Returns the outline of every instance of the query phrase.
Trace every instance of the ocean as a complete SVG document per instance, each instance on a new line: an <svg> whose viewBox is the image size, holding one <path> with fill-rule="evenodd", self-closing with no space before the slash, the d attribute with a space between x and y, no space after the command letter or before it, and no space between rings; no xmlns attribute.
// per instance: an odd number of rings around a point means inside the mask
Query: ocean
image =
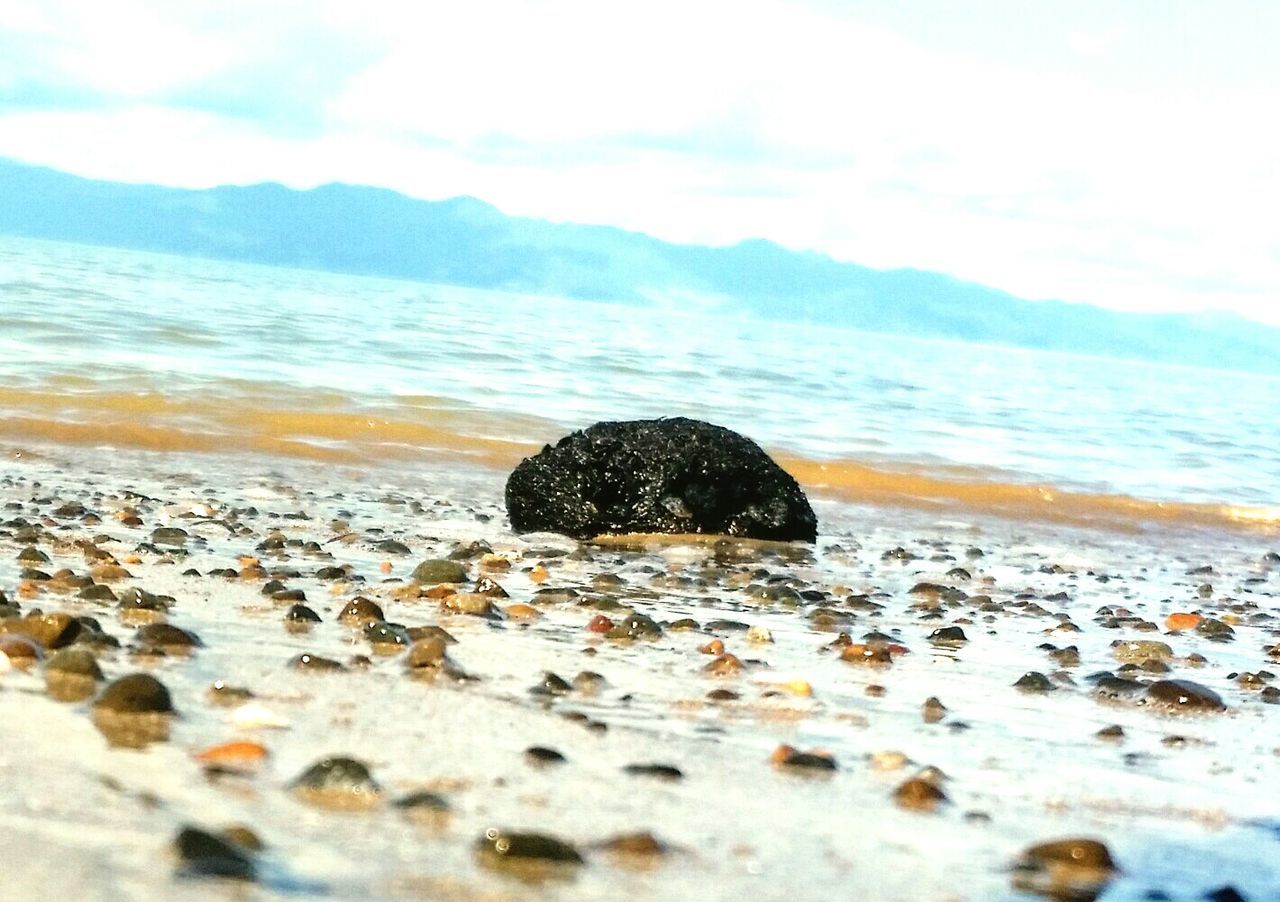
<svg viewBox="0 0 1280 902"><path fill-rule="evenodd" d="M1280 518L1280 456L1274 453L1280 377L845 330L667 305L642 307L8 238L0 240L0 439L175 450L254 451L341 461L408 461L440 453L506 467L559 436L597 421L679 415L709 420L755 438L812 490L845 498L937 507L967 507L1125 527L1157 519L1272 529Z"/></svg>

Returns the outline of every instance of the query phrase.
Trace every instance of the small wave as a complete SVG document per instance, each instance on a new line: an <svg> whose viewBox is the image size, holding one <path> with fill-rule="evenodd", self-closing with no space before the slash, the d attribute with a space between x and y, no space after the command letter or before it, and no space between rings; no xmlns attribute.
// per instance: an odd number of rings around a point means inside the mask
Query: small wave
<svg viewBox="0 0 1280 902"><path fill-rule="evenodd" d="M281 386L223 393L82 390L82 380L66 378L58 391L0 388L0 437L8 441L133 448L170 452L253 453L351 463L441 458L508 469L566 431L564 425L537 415L485 410L423 395L371 404L367 399ZM1007 471L937 461L910 465L889 461L823 460L782 453L776 460L812 494L854 503L927 509L954 514L978 513L1125 531L1139 531L1156 525L1280 532L1280 508L1153 500L1020 482Z"/></svg>
<svg viewBox="0 0 1280 902"><path fill-rule="evenodd" d="M928 509L972 511L1018 518L1135 532L1156 525L1280 531L1280 508L1152 500L1132 496L1067 490L1052 486L993 480L985 468L946 467L945 477L921 470L874 468L857 461L823 461L783 456L778 462L806 487L847 501Z"/></svg>

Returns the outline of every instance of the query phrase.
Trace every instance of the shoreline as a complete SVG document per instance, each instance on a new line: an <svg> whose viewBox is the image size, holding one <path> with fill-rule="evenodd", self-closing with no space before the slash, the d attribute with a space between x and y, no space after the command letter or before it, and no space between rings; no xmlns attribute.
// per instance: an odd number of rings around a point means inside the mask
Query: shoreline
<svg viewBox="0 0 1280 902"><path fill-rule="evenodd" d="M60 703L45 696L42 666L0 674L0 714L8 739L0 765L0 828L17 843L12 880L47 887L49 872L82 898L237 896L234 885L176 878L171 846L180 825L247 825L264 840L255 892L265 896L505 898L733 898L832 898L857 887L872 898L1015 898L1007 870L1028 842L1077 834L1102 838L1122 867L1107 898L1137 898L1154 889L1201 894L1229 882L1249 897L1280 893L1280 871L1268 863L1279 825L1266 792L1280 766L1280 748L1265 740L1280 709L1228 674L1266 669L1265 644L1274 646L1280 567L1266 564L1271 536L1200 528L1129 534L1049 522L819 500L820 542L797 553L669 539L636 550L546 536L514 537L502 526L501 483L490 467L460 461L331 467L302 459L44 447L19 459L7 452L0 482L0 588L23 607L93 616L125 647L98 653L108 678L145 670L168 685L179 713L168 740L137 751L111 747L90 721L88 702ZM74 540L92 540L130 572L112 590L135 587L176 599L166 619L204 641L192 655L139 656L129 651L138 634L113 605L22 578L15 518L38 524L45 571L90 569ZM1167 642L1171 675L1208 685L1225 700L1227 712L1186 717L1097 698L1085 676L1122 665L1110 644L1117 639ZM396 624L445 627L459 640L447 654L477 682L425 682L406 676L404 649L383 654L334 616L356 594L377 600ZM478 864L473 845L489 826L546 830L579 846L587 863L566 879L532 884ZM449 612L443 600L408 590L414 566L484 540L495 557L466 559L468 582L487 574L507 590L501 621ZM319 810L293 797L286 785L315 760L340 753L366 761L384 790L365 813ZM210 575L211 569L245 570L248 557L283 573L322 619L306 633L285 628L286 603L262 595L266 577ZM249 776L214 775L191 756L232 739L262 743L270 757ZM599 614L618 622L630 608L667 623L690 617L699 630L665 629L657 640L613 641L585 628ZM859 638L874 629L906 649L883 668L857 665L823 649L842 631ZM932 766L949 801L930 814L895 804L894 788ZM1168 614L1196 610L1233 620L1234 640L1217 644L1194 632L1165 636ZM835 773L808 777L769 765L779 743L834 754ZM624 861L594 844L633 831L650 831L672 849L665 857ZM452 811L440 824L413 823L394 803L418 788L441 794ZM584 670L604 675L600 690L531 695L549 670L570 681ZM246 713L208 702L215 679L252 689L260 709ZM297 672L287 664L304 651L348 665L339 673ZM719 640L744 668L715 676L701 647ZM1100 625L1105 605L1127 607L1156 630ZM675 782L623 772L632 763L667 763L684 773ZM535 768L523 753L536 744L561 751L567 763ZM1052 691L1028 694L1011 685L1029 670L1047 674ZM954 648L929 642L933 629L961 625L968 641ZM1039 645L1078 646L1078 665L1054 663ZM178 526L188 534L181 546L156 545L154 529ZM258 548L275 531L302 543L270 551ZM66 503L81 503L98 521L55 513ZM930 696L946 707L933 723L920 715ZM1120 744L1095 738L1108 724L1124 728ZM772 642L749 642L745 626L767 629ZM406 545L408 555L378 550L388 538ZM577 596L538 596L540 589L573 589ZM331 567L351 568L339 580L318 575Z"/></svg>

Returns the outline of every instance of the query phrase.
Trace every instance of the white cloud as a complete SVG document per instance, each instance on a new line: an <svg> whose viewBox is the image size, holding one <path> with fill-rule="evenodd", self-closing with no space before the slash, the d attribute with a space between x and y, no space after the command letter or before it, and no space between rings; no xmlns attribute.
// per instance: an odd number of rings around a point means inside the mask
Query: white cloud
<svg viewBox="0 0 1280 902"><path fill-rule="evenodd" d="M675 240L726 242L757 235L873 265L937 269L1030 296L1088 300L1120 307L1187 309L1219 305L1247 311L1261 292L1280 292L1280 266L1268 225L1280 201L1280 177L1271 172L1277 144L1265 117L1275 98L1243 95L1211 99L1120 90L1091 69L1049 71L927 49L886 30L773 0L620 6L571 0L404 5L386 0L305 4L161 6L140 1L112 5L113 16L44 0L11 9L0 27L47 48L47 78L59 85L91 85L113 98L105 109L0 114L0 153L101 177L193 185L273 179L300 186L335 180L380 184L429 198L473 193L513 213L621 225ZM175 92L212 86L258 71L262 100L229 118L212 105L168 106ZM300 76L284 95L276 85L308 59L308 47L355 48L331 79ZM1117 27L1062 37L1081 51L1104 50L1126 33ZM315 125L304 134L281 133L277 121L295 103L311 109Z"/></svg>

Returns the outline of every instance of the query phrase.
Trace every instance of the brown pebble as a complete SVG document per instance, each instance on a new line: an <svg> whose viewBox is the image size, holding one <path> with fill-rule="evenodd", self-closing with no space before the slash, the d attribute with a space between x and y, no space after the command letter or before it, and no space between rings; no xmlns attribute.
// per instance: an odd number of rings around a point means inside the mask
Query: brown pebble
<svg viewBox="0 0 1280 902"><path fill-rule="evenodd" d="M889 648L885 645L854 643L844 648L841 653L841 660L855 664L874 667L886 667L892 664L892 656Z"/></svg>
<svg viewBox="0 0 1280 902"><path fill-rule="evenodd" d="M1088 838L1068 838L1033 845L1024 850L1014 866L1013 883L1016 888L1057 899L1094 899L1118 869L1107 847L1099 841Z"/></svg>
<svg viewBox="0 0 1280 902"><path fill-rule="evenodd" d="M928 813L935 811L939 805L948 801L947 797L943 791L931 781L917 777L909 779L897 787L893 794L894 800L899 806L909 810Z"/></svg>
<svg viewBox="0 0 1280 902"><path fill-rule="evenodd" d="M1187 680L1176 679L1156 681L1147 688L1147 697L1151 704L1164 710L1182 713L1189 712L1199 713L1224 711L1227 707L1220 696L1212 690L1200 684Z"/></svg>
<svg viewBox="0 0 1280 902"><path fill-rule="evenodd" d="M744 666L741 660L730 652L719 656L705 666L703 670L708 673L719 676L735 675L741 672Z"/></svg>
<svg viewBox="0 0 1280 902"><path fill-rule="evenodd" d="M385 616L380 605L361 595L345 603L338 616L339 621L347 624L362 626L368 622L385 620Z"/></svg>

